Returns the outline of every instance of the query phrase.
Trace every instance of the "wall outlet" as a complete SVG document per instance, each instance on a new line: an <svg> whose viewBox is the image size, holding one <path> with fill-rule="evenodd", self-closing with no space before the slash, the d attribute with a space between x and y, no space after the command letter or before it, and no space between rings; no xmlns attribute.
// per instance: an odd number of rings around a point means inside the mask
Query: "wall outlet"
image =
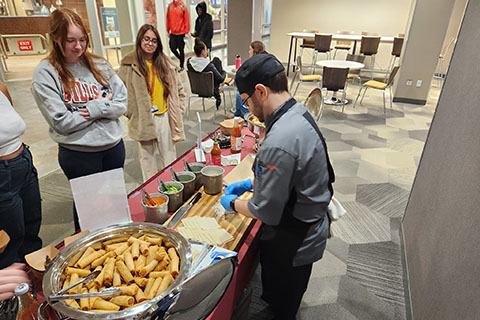
<svg viewBox="0 0 480 320"><path fill-rule="evenodd" d="M406 81L406 86L412 86L413 82L413 80L409 79Z"/></svg>
<svg viewBox="0 0 480 320"><path fill-rule="evenodd" d="M417 88L421 87L422 83L422 80L417 80L416 85Z"/></svg>

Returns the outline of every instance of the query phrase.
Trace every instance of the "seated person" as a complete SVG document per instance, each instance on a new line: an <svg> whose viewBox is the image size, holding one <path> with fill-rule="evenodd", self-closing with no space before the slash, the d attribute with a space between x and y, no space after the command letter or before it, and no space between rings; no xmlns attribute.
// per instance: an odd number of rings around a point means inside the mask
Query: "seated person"
<svg viewBox="0 0 480 320"><path fill-rule="evenodd" d="M216 57L211 61L208 59L207 48L205 44L199 38L195 38L195 42L194 49L195 56L190 58L187 62L187 67L189 71L200 72L213 72L214 80L214 96L216 100L216 105L217 111L221 103L221 98L220 94L219 89L220 84L225 80L226 74L222 67L222 63L220 59Z"/></svg>
<svg viewBox="0 0 480 320"><path fill-rule="evenodd" d="M249 51L249 57L251 57L258 54L265 54L269 53L265 50L265 45L260 41L254 41L250 44ZM238 91L237 90L236 99L236 107L234 115L238 116L243 118L244 116L248 111L248 109L244 108L242 105L242 100Z"/></svg>

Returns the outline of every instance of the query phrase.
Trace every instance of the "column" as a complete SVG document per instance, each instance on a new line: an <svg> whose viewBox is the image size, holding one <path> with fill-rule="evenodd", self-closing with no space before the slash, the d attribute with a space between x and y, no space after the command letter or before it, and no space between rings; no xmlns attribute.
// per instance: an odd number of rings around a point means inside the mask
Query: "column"
<svg viewBox="0 0 480 320"><path fill-rule="evenodd" d="M448 27L450 18L455 1L449 0L417 0L410 20L410 25L407 29L406 41L401 57L399 74L396 78L396 82L394 90L394 102L403 102L424 105L428 97L430 86Z"/></svg>

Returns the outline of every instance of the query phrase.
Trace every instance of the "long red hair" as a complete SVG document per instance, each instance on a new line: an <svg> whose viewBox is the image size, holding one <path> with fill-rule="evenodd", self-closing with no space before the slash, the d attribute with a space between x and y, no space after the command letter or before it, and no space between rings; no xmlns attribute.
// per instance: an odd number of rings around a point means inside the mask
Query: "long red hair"
<svg viewBox="0 0 480 320"><path fill-rule="evenodd" d="M74 78L72 74L66 66L67 63L64 54L64 50L68 32L68 26L75 25L84 33L86 40L86 49L89 44L89 38L85 27L80 17L74 11L67 9L59 9L54 11L51 15L49 23L50 48L50 52L47 58L51 65L53 65L59 75L62 84L64 88L65 93L70 93L74 85ZM103 86L108 87L108 83L106 77L98 69L93 61L93 58L103 58L85 50L84 54L80 58L80 62L89 69L99 83Z"/></svg>

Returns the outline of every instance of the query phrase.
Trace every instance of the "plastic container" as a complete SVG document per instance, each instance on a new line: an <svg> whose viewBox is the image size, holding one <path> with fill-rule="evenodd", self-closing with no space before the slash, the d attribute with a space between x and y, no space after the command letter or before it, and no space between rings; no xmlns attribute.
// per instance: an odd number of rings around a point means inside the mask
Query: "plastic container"
<svg viewBox="0 0 480 320"><path fill-rule="evenodd" d="M204 183L204 178L201 172L201 171L205 166L205 164L197 162L193 162L195 163L189 163L189 165L196 177L195 184L195 190L198 190ZM185 170L188 170L186 167Z"/></svg>
<svg viewBox="0 0 480 320"><path fill-rule="evenodd" d="M224 169L219 166L205 166L201 171L204 177L204 190L206 194L214 195L220 193L223 187L223 179Z"/></svg>
<svg viewBox="0 0 480 320"><path fill-rule="evenodd" d="M168 219L168 210L169 198L166 194L160 193L153 193L149 196L154 199L161 198L165 200L165 202L158 206L149 206L145 204L145 198L142 199L142 203L144 211L145 217L145 222L151 222L155 223L162 224Z"/></svg>
<svg viewBox="0 0 480 320"><path fill-rule="evenodd" d="M236 55L235 64L235 68L238 70L240 68L241 64L241 59L240 55Z"/></svg>
<svg viewBox="0 0 480 320"><path fill-rule="evenodd" d="M178 178L178 180L173 177L174 180L182 183L184 187L183 194L183 201L185 201L191 197L195 191L195 184L196 176L194 173L186 171L181 171L183 172L177 172L176 175Z"/></svg>
<svg viewBox="0 0 480 320"><path fill-rule="evenodd" d="M183 203L184 202L183 198L183 194L184 186L182 183L174 181L170 181L168 182L164 182L165 185L172 185L178 188L180 190L179 191L172 193L165 193L165 189L162 188L164 187L160 184L158 188L160 193L164 194L169 198L168 209L169 212L175 212Z"/></svg>

